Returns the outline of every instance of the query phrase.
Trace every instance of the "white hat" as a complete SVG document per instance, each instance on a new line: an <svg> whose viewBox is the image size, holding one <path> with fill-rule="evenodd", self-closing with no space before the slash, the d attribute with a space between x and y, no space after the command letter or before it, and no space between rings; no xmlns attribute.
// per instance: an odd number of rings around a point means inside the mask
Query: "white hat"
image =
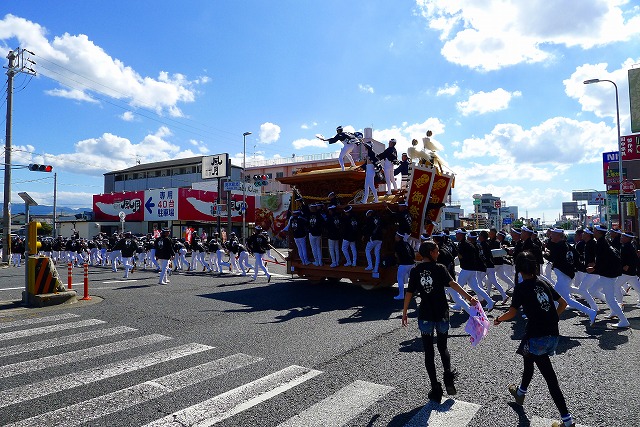
<svg viewBox="0 0 640 427"><path fill-rule="evenodd" d="M535 231L532 229L531 229L525 225L524 224L521 228L522 231L532 233Z"/></svg>

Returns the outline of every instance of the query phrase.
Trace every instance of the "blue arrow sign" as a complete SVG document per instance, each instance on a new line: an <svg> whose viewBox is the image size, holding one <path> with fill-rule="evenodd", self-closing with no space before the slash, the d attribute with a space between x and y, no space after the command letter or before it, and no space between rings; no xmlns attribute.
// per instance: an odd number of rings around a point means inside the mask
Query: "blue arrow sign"
<svg viewBox="0 0 640 427"><path fill-rule="evenodd" d="M145 204L145 207L149 213L150 215L152 212L152 208L155 207L155 204L153 203L152 202L153 197L149 197Z"/></svg>

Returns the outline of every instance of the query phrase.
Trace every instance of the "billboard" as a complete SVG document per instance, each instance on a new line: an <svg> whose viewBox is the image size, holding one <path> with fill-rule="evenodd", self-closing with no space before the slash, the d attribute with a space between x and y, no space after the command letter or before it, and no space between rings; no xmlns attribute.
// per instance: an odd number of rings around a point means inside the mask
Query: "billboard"
<svg viewBox="0 0 640 427"><path fill-rule="evenodd" d="M126 216L126 221L144 221L144 201L145 191L133 191L131 192L113 193L107 194L93 195L93 205L94 219L97 221L120 221L119 213L123 211Z"/></svg>
<svg viewBox="0 0 640 427"><path fill-rule="evenodd" d="M620 137L620 153L621 151L623 161L632 160L640 160L640 134L635 135L628 135Z"/></svg>
<svg viewBox="0 0 640 427"><path fill-rule="evenodd" d="M562 214L565 216L569 215L570 216L576 216L579 214L577 202L562 202Z"/></svg>
<svg viewBox="0 0 640 427"><path fill-rule="evenodd" d="M217 220L219 210L216 205L217 201L217 193L203 190L196 190L188 188L179 188L179 219L183 220L202 221L212 221ZM231 209L232 221L242 221L242 206L243 196L238 194L231 195ZM247 222L254 222L255 216L255 196L246 196L247 209L245 218ZM227 206L223 204L221 214L225 219L227 216Z"/></svg>
<svg viewBox="0 0 640 427"><path fill-rule="evenodd" d="M633 133L640 132L640 68L636 68L634 69L628 69L628 76L629 90L630 108L631 130Z"/></svg>

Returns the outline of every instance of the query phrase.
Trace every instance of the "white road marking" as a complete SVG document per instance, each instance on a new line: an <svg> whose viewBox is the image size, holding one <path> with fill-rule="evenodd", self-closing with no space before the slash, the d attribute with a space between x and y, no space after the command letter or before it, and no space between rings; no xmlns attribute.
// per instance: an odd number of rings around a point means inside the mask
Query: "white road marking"
<svg viewBox="0 0 640 427"><path fill-rule="evenodd" d="M252 407L300 384L320 374L320 371L294 365L214 397L205 401L169 415L148 424L144 427L171 426L180 426L201 427L210 426Z"/></svg>
<svg viewBox="0 0 640 427"><path fill-rule="evenodd" d="M476 404L451 399L447 399L440 404L430 401L403 427L439 427L466 426L472 419L481 406Z"/></svg>
<svg viewBox="0 0 640 427"><path fill-rule="evenodd" d="M347 424L351 420L363 412L370 406L393 390L393 387L357 380L330 396L312 406L308 409L300 413L281 424L277 427L341 427Z"/></svg>
<svg viewBox="0 0 640 427"><path fill-rule="evenodd" d="M84 341L137 331L136 329L123 326L116 327L94 331L89 331L63 337L59 337L50 339L0 348L0 357L10 356L33 351L78 343Z"/></svg>
<svg viewBox="0 0 640 427"><path fill-rule="evenodd" d="M87 348L25 361L7 365L0 366L0 378L4 378L44 369L60 365L61 362L68 363L91 359L110 354L160 342L170 340L171 337L158 334L153 334L109 343Z"/></svg>
<svg viewBox="0 0 640 427"><path fill-rule="evenodd" d="M23 286L21 287L4 288L0 288L0 291L13 290L25 289L25 287Z"/></svg>
<svg viewBox="0 0 640 427"><path fill-rule="evenodd" d="M132 372L161 363L212 349L214 347L195 343L191 343L124 360L61 376L51 378L38 382L0 391L0 407L5 407L45 396L84 385L97 382L105 379Z"/></svg>
<svg viewBox="0 0 640 427"><path fill-rule="evenodd" d="M560 417L554 420L555 419L550 419L538 417L536 416L532 416L530 420L530 427L547 427L551 426L554 421L556 421L560 422ZM576 427L587 427L586 425L580 424L576 424Z"/></svg>
<svg viewBox="0 0 640 427"><path fill-rule="evenodd" d="M113 413L135 406L215 377L220 376L261 360L262 358L246 355L240 353L183 370L120 390L75 404L50 412L7 425L13 427L63 426L68 427L77 426Z"/></svg>
<svg viewBox="0 0 640 427"><path fill-rule="evenodd" d="M4 329L16 327L36 324L40 323L44 323L81 317L76 314L66 313L62 314L49 316L47 316L30 318L13 321L0 321L0 329Z"/></svg>
<svg viewBox="0 0 640 427"><path fill-rule="evenodd" d="M94 319L88 319L75 322L66 323L53 325L42 327L20 330L9 332L0 333L0 341L2 341L19 338L55 332L65 331L69 329L98 325L106 323L105 321Z"/></svg>

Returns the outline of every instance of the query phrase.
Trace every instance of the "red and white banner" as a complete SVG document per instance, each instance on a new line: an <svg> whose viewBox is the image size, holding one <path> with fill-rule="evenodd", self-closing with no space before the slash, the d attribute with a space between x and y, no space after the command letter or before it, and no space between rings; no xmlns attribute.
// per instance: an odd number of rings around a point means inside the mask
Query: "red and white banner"
<svg viewBox="0 0 640 427"><path fill-rule="evenodd" d="M94 219L97 221L120 221L119 213L124 212L126 221L144 221L144 201L145 191L134 191L132 192L115 193L107 194L93 195L93 205Z"/></svg>
<svg viewBox="0 0 640 427"><path fill-rule="evenodd" d="M216 208L217 202L217 192L201 190L195 190L188 188L180 188L178 193L179 201L179 208L178 217L180 220L197 221L216 221L218 217ZM241 209L243 196L240 194L231 194L231 209L232 221L242 221L242 214ZM255 196L246 196L247 207L246 218L246 222L255 222ZM226 205L222 207L223 212L222 217L223 220L227 218Z"/></svg>
<svg viewBox="0 0 640 427"><path fill-rule="evenodd" d="M216 213L217 192L184 188L170 188L109 194L93 195L93 209L95 221L120 221L119 212L124 212L126 221L131 222L171 220L194 221L216 221L218 217ZM239 194L231 194L231 212L233 221L242 221L242 204L243 196ZM255 222L255 196L246 196L247 207L246 216L246 222ZM227 220L226 203L222 208L222 219Z"/></svg>

